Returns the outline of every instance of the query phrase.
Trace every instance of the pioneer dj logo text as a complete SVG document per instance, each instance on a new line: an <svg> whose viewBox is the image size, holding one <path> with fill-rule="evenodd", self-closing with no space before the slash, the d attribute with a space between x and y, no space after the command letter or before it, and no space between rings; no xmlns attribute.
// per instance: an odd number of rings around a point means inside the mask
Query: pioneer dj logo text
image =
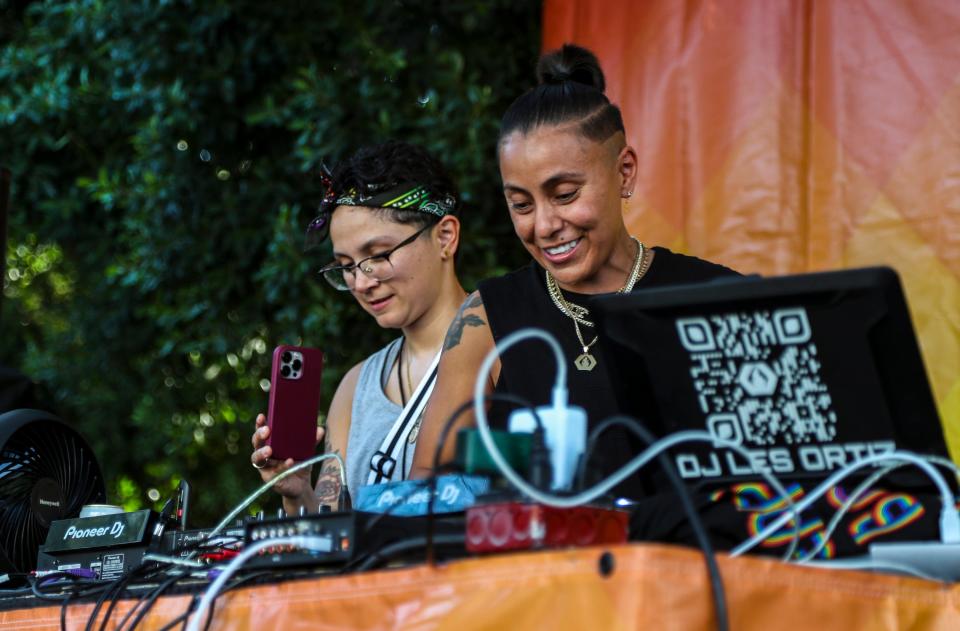
<svg viewBox="0 0 960 631"><path fill-rule="evenodd" d="M118 538L122 535L126 525L120 521L116 521L112 525L95 528L79 529L72 525L67 529L62 540L72 539L79 540L110 535L114 538Z"/></svg>

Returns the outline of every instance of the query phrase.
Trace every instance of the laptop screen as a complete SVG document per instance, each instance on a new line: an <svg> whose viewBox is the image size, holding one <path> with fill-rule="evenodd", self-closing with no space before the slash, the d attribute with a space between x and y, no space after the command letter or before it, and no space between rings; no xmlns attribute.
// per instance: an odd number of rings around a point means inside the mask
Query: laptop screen
<svg viewBox="0 0 960 631"><path fill-rule="evenodd" d="M738 443L751 453L750 462L728 450L704 443L678 447L671 453L680 475L692 483L723 483L756 478L763 467L783 479L821 478L862 456L897 449L947 456L943 434L897 273L888 268L867 268L769 278L745 277L600 297L590 307L598 322L599 347L620 377L616 393L620 409L662 435L685 429L705 430L717 437Z"/></svg>

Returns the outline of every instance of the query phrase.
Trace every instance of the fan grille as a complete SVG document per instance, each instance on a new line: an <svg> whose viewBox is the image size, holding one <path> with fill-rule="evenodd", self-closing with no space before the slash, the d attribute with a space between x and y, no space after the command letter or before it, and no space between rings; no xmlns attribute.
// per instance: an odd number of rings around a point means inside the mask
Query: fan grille
<svg viewBox="0 0 960 631"><path fill-rule="evenodd" d="M26 572L35 568L38 548L44 543L49 526L32 504L31 500L36 484L53 482L60 490L64 500L55 519L78 515L83 504L103 502L105 495L102 475L92 450L76 432L61 422L50 420L41 420L28 423L16 430L0 448L0 565L5 571Z"/></svg>

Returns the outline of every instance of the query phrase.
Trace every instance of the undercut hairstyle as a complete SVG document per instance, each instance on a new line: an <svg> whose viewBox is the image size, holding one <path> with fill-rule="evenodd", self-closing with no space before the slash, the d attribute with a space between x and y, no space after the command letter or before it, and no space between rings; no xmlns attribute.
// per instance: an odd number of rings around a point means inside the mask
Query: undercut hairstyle
<svg viewBox="0 0 960 631"><path fill-rule="evenodd" d="M440 199L450 196L455 200L454 210L448 214L459 215L460 207L460 197L453 180L443 165L422 147L403 142L391 140L381 144L364 147L348 158L338 163L331 176L331 187L338 194L351 189L363 192L383 190L405 183L423 186L433 199ZM441 218L434 214L412 209L386 208L370 208L371 212L380 213L394 222L421 228L438 223Z"/></svg>
<svg viewBox="0 0 960 631"><path fill-rule="evenodd" d="M524 93L511 104L502 119L499 137L499 142L515 131L525 134L541 126L553 126L567 124L575 124L582 135L597 142L603 142L617 132L625 132L620 110L604 95L605 79L597 57L590 50L571 44L565 44L560 49L544 54L540 59L537 66L538 85Z"/></svg>

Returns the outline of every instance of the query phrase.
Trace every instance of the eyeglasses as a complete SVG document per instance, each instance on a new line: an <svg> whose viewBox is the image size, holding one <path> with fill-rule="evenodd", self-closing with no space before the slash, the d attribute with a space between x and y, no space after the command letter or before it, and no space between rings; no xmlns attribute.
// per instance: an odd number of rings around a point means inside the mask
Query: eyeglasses
<svg viewBox="0 0 960 631"><path fill-rule="evenodd" d="M358 270L371 279L380 282L386 281L394 277L395 269L390 260L390 256L403 247L413 242L424 232L434 226L427 225L389 250L385 252L371 256L351 265L341 265L332 263L318 270L332 287L340 291L352 290L355 284L356 270Z"/></svg>

